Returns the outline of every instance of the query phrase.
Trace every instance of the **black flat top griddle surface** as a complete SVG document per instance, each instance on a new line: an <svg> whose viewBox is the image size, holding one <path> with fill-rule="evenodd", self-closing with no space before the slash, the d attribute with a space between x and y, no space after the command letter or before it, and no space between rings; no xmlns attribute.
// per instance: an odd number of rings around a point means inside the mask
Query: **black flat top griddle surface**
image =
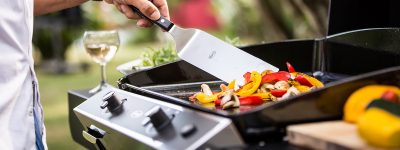
<svg viewBox="0 0 400 150"><path fill-rule="evenodd" d="M193 83L173 84L152 86L148 86L142 87L141 88L155 92L161 94L169 96L176 98L193 103L194 105L198 105L205 108L213 110L218 110L225 111L229 113L235 113L244 112L253 109L261 105L241 105L240 107L236 108L232 108L224 110L219 106L216 106L212 104L214 103L206 104L202 104L197 102L193 102L189 100L189 97L194 95L196 93L200 92L201 88L201 84L206 84L210 87L213 92L219 92L220 90L220 86L222 84L227 84L221 81L211 81L209 82L197 82ZM326 84L333 81L339 80L349 76L340 74L328 73L317 72L313 73L317 78L325 84ZM275 102L273 101L265 101L264 104L273 103ZM310 75L312 74L310 73L306 73Z"/></svg>

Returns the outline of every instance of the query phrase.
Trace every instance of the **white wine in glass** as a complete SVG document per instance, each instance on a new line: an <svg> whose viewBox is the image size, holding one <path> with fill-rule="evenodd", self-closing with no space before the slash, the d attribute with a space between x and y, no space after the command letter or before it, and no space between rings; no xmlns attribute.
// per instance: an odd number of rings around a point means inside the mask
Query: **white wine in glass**
<svg viewBox="0 0 400 150"><path fill-rule="evenodd" d="M102 88L109 86L106 81L106 76L105 69L106 63L110 61L114 56L118 49L120 42L118 33L115 29L110 31L87 31L84 33L83 42L86 51L93 60L101 66L101 80L100 85L89 91L89 93L95 93L99 92Z"/></svg>
<svg viewBox="0 0 400 150"><path fill-rule="evenodd" d="M87 44L86 46L85 44L86 51L96 63L100 64L104 64L111 60L115 54L118 48L118 45L116 45L110 44L112 45L104 44Z"/></svg>

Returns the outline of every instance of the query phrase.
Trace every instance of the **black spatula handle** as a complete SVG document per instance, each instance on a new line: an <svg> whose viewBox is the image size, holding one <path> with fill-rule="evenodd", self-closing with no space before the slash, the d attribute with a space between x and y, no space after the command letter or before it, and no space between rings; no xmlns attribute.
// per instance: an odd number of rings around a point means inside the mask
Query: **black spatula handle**
<svg viewBox="0 0 400 150"><path fill-rule="evenodd" d="M164 17L162 15L159 19L155 20L152 20L146 16L137 8L135 6L129 5L132 10L140 16L140 17L145 18L151 22L157 25L161 28L166 31L169 31L174 25L173 23Z"/></svg>

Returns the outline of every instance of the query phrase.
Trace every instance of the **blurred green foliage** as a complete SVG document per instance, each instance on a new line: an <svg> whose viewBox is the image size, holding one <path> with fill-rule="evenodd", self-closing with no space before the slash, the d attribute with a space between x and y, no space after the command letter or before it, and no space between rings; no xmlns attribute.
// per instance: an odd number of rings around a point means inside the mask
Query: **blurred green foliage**
<svg viewBox="0 0 400 150"><path fill-rule="evenodd" d="M264 28L262 24L261 15L259 9L255 9L257 4L256 1L240 0L231 1L227 2L226 0L213 0L213 7L217 16L219 16L222 25L220 33L223 37L240 37L243 39L249 39L247 44L256 43L262 41L263 35L260 28Z"/></svg>
<svg viewBox="0 0 400 150"><path fill-rule="evenodd" d="M128 38L128 43L132 44L136 44L140 43L141 44L145 43L149 43L157 41L157 36L156 38L157 33L157 29L156 27L153 27L149 28L142 28L139 30L134 31L134 33L129 37Z"/></svg>
<svg viewBox="0 0 400 150"><path fill-rule="evenodd" d="M242 46L241 45L240 37L237 37L231 38L227 36L225 38L225 42L230 43L230 44L238 47L238 46Z"/></svg>
<svg viewBox="0 0 400 150"><path fill-rule="evenodd" d="M148 48L151 50L146 51L141 55L142 63L143 66L156 66L170 62L178 60L177 52L175 48L171 45L168 45L168 46L158 49Z"/></svg>
<svg viewBox="0 0 400 150"><path fill-rule="evenodd" d="M253 0L255 1L241 0L230 1L222 0L212 0L212 9L221 26L218 30L210 31L209 32L223 39L225 37L240 37L243 45L297 38L314 38L324 36L327 29L327 19L328 0L282 0L278 1L272 0ZM61 47L62 59L64 59L65 51L72 42L82 36L83 30L96 30L122 28L131 28L134 34L125 38L129 44L157 42L161 40L156 36L160 31L157 27L147 28L138 28L135 26L136 22L125 18L113 5L99 2L88 2L81 6L83 16L83 20L82 24L75 26L63 25L61 36L63 40ZM34 42L41 50L44 58L54 57L54 47L49 41L53 39L52 34L55 32L47 28L42 28L35 31ZM171 14L173 14L175 8L183 1L181 0L168 0ZM59 12L45 16L55 17L59 16Z"/></svg>
<svg viewBox="0 0 400 150"><path fill-rule="evenodd" d="M328 12L328 8L329 0L278 0L280 1L272 0L258 0L258 5L260 9L262 16L263 23L266 28L262 28L264 34L264 38L268 41L276 41L288 39L295 39L316 38L325 36L327 32Z"/></svg>

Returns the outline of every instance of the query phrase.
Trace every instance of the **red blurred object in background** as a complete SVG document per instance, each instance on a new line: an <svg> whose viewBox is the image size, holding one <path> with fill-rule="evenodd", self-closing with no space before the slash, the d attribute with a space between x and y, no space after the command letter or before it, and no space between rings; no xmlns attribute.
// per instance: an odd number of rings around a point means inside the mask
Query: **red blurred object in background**
<svg viewBox="0 0 400 150"><path fill-rule="evenodd" d="M215 30L219 28L219 24L214 14L213 13L211 4L210 0L185 0L187 1L182 1L177 7L173 9L172 17L171 17L173 22L178 25L183 27L190 28L197 28L209 30Z"/></svg>

